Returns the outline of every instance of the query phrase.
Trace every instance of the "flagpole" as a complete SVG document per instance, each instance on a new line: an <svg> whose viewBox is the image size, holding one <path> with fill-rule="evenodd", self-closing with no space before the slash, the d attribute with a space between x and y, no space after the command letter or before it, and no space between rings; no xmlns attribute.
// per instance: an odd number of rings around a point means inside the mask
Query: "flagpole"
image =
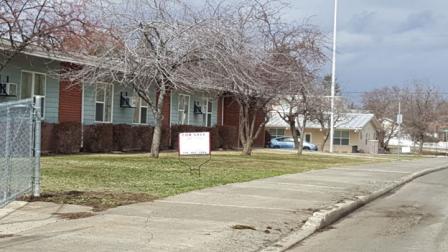
<svg viewBox="0 0 448 252"><path fill-rule="evenodd" d="M336 47L337 33L336 35L337 29L337 22L338 4L338 0L335 0L334 13L334 17L333 38L333 46L332 65L332 69L331 90L331 104L330 135L330 153L333 153L334 149L334 145L333 141L334 137L334 114L335 100L336 68Z"/></svg>

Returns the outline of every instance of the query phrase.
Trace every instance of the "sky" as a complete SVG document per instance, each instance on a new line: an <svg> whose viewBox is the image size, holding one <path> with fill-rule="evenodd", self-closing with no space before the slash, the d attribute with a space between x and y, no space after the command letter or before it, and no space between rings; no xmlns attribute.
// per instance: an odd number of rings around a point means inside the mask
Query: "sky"
<svg viewBox="0 0 448 252"><path fill-rule="evenodd" d="M393 85L405 86L415 81L420 81L438 87L445 92L448 92L448 28L448 1L444 0L339 0L338 24L337 33L337 71L336 76L345 94L350 94L349 92L367 91L375 88ZM291 6L285 10L284 18L293 22L302 22L305 18L310 23L317 25L328 35L331 43L333 26L334 0L288 0ZM324 69L322 73L330 73L331 67L329 63ZM327 55L331 56L330 50Z"/></svg>

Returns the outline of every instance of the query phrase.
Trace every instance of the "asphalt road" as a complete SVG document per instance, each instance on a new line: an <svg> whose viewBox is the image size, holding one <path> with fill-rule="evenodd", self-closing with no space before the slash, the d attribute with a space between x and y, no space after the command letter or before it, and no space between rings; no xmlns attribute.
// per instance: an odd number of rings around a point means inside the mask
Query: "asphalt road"
<svg viewBox="0 0 448 252"><path fill-rule="evenodd" d="M444 252L448 251L448 170L444 170L420 178L406 185L392 194L376 201L358 210L327 229L316 234L294 247L291 251L333 252L338 251L350 252L355 251L368 252L372 251L391 252L397 251Z"/></svg>

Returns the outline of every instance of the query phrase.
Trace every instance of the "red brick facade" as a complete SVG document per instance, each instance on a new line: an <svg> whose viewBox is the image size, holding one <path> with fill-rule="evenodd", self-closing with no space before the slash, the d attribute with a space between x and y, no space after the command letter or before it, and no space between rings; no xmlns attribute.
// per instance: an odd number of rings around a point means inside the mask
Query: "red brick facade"
<svg viewBox="0 0 448 252"><path fill-rule="evenodd" d="M238 128L239 128L239 105L234 99L230 97L226 97L225 99L224 97L224 102L223 121L225 126L232 126ZM264 126L262 130L262 131L258 137L255 141L255 146L258 147L264 147L265 145L265 131ZM258 112L256 120L256 124L259 125L264 119L264 115L262 112Z"/></svg>
<svg viewBox="0 0 448 252"><path fill-rule="evenodd" d="M222 97L218 97L217 100L217 124L218 126L222 126L223 124L223 99Z"/></svg>
<svg viewBox="0 0 448 252"><path fill-rule="evenodd" d="M162 112L163 116L162 127L167 128L171 127L170 126L170 121L171 113L170 109L171 105L171 101L170 94L166 94L164 98L164 102Z"/></svg>
<svg viewBox="0 0 448 252"><path fill-rule="evenodd" d="M74 84L66 80L61 80L60 84L59 101L59 123L66 122L81 122L82 104L82 86Z"/></svg>

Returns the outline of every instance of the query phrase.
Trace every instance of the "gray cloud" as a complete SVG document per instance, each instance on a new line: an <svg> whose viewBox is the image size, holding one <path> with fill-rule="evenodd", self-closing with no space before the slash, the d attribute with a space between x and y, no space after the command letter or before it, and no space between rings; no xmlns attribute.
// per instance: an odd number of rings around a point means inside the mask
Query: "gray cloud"
<svg viewBox="0 0 448 252"><path fill-rule="evenodd" d="M362 91L386 85L410 83L412 79L426 80L448 92L448 84L445 84L446 60L448 56L448 18L445 13L448 6L448 1L444 0L362 0L340 0L338 34L338 55L337 76L344 89ZM291 0L292 7L285 14L286 19L299 21L307 17L312 17L311 22L321 27L323 31L331 35L333 18L333 0ZM327 73L330 69L329 64L323 71Z"/></svg>

